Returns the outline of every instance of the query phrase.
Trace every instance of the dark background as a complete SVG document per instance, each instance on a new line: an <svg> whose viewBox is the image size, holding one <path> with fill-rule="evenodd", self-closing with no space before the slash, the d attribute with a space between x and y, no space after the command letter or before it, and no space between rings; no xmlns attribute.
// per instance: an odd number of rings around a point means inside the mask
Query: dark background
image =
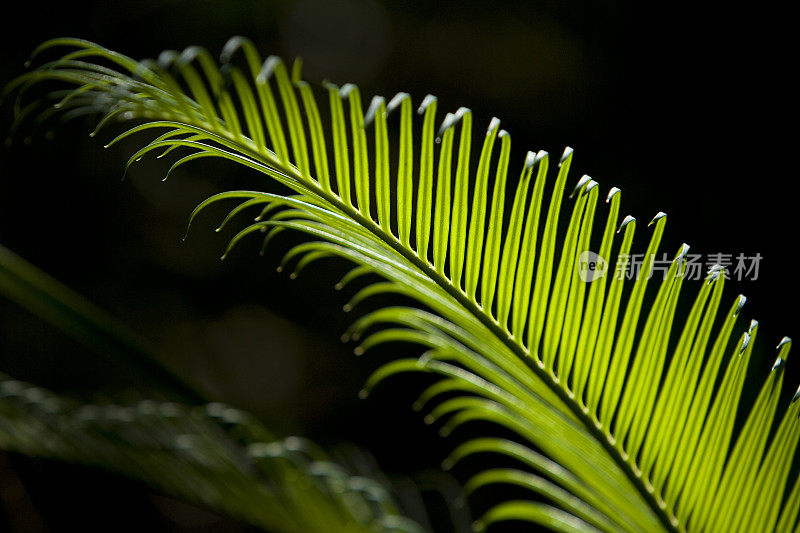
<svg viewBox="0 0 800 533"><path fill-rule="evenodd" d="M518 168L526 149L544 149L557 156L567 144L575 149L572 181L587 172L606 190L615 185L623 190L623 212L645 223L659 210L670 216L662 249L671 252L687 241L695 253L762 254L759 280L729 283L725 306L740 292L749 297L740 326L755 317L761 325L752 383L771 366L779 338L796 333L800 308L794 271L797 255L794 80L796 44L782 23L788 16L763 3L744 11L669 4L643 9L633 2L379 2L370 0L273 2L255 1L123 1L46 6L29 2L1 23L0 86L21 73L29 52L41 41L56 36L81 36L136 58L155 57L162 49L201 44L216 53L232 34L253 38L262 53L304 57L304 76L311 81L357 82L366 96L408 91L418 103L427 92L439 95L441 112L465 105L474 110L477 126L497 115L513 138L512 169ZM231 233L214 234L216 219L202 218L185 244L180 242L189 211L201 200L218 190L260 187L262 178L227 164L212 162L188 166L161 184L167 163L147 161L133 167L121 184L122 168L133 145L103 150L104 139L89 139L87 122L78 121L61 128L51 142L39 135L0 151L0 242L111 312L141 334L174 369L212 398L254 411L282 434L305 434L330 447L349 441L371 452L391 475L434 468L451 447L408 408L424 381L417 377L395 379L366 402L355 396L369 371L402 351L355 356L337 339L352 319L340 311L347 298L331 287L348 268L343 262L314 267L296 281L274 271L285 245L260 259L255 242L242 245L225 263L218 260ZM239 530L238 525L187 508L106 474L12 456L0 459L0 476L16 476L23 491L20 507L0 509L0 530L23 520L22 531L79 525L92 531L122 519L128 528ZM148 380L117 360L103 360L10 302L0 301L0 371L86 400L148 393ZM0 129L6 130L12 119L8 104L0 108ZM789 374L796 377L799 365L789 362ZM639 231L639 248L649 232Z"/></svg>

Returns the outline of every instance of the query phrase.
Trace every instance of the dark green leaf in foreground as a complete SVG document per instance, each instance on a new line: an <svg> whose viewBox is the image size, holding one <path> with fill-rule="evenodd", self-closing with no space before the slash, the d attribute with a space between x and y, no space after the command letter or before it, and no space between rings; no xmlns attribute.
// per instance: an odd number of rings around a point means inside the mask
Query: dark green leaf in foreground
<svg viewBox="0 0 800 533"><path fill-rule="evenodd" d="M41 389L0 374L0 448L40 457L57 459L111 470L142 481L165 493L179 497L270 531L297 532L422 531L420 527L400 514L389 492L372 479L351 475L342 467L334 463L313 443L294 437L278 440L248 413L217 403L196 407L147 400L131 405L81 405Z"/></svg>

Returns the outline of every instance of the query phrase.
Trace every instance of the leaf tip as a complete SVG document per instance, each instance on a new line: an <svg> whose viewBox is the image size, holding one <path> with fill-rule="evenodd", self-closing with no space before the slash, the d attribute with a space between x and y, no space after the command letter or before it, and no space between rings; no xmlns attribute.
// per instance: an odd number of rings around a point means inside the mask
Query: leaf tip
<svg viewBox="0 0 800 533"><path fill-rule="evenodd" d="M570 160L572 156L574 151L571 147L567 146L564 151L559 162L559 166L560 166Z"/></svg>
<svg viewBox="0 0 800 533"><path fill-rule="evenodd" d="M492 134L499 128L500 124L500 119L496 117L492 117L492 118L487 129L486 134L488 136Z"/></svg>
<svg viewBox="0 0 800 533"><path fill-rule="evenodd" d="M735 310L733 315L734 317L738 316L739 313L745 304L747 300L746 296L740 294L738 297L737 305L736 310Z"/></svg>
<svg viewBox="0 0 800 533"><path fill-rule="evenodd" d="M617 231L617 234L621 232L623 228L632 223L635 223L636 218L630 215L627 215L623 220L619 227Z"/></svg>
<svg viewBox="0 0 800 533"><path fill-rule="evenodd" d="M673 262L678 263L684 260L688 254L691 247L686 243L682 243L681 247L675 257Z"/></svg>
<svg viewBox="0 0 800 533"><path fill-rule="evenodd" d="M667 214L661 211L655 215L655 217L648 223L648 227L660 220L666 218Z"/></svg>
<svg viewBox="0 0 800 533"><path fill-rule="evenodd" d="M530 170L535 165L536 161L536 154L532 151L528 151L526 157L524 166L525 170L526 171Z"/></svg>
<svg viewBox="0 0 800 533"><path fill-rule="evenodd" d="M339 94L342 99L347 98L350 94L354 92L358 93L358 88L355 84L351 83L347 83L339 89Z"/></svg>
<svg viewBox="0 0 800 533"><path fill-rule="evenodd" d="M437 97L428 93L424 98L417 111L417 113L421 115L433 104L437 103Z"/></svg>
<svg viewBox="0 0 800 533"><path fill-rule="evenodd" d="M592 180L590 176L584 174L579 180L573 189L568 198L573 198L586 184Z"/></svg>
<svg viewBox="0 0 800 533"><path fill-rule="evenodd" d="M710 284L720 279L720 273L725 273L725 268L718 264L714 264L709 270L708 269L706 283Z"/></svg>
<svg viewBox="0 0 800 533"><path fill-rule="evenodd" d="M455 114L448 112L445 116L439 129L436 136L437 142L441 142L441 139L445 131L451 127L455 122Z"/></svg>
<svg viewBox="0 0 800 533"><path fill-rule="evenodd" d="M390 100L386 107L387 114L391 113L401 105L406 100L410 101L411 97L409 93L403 92L399 92Z"/></svg>
<svg viewBox="0 0 800 533"><path fill-rule="evenodd" d="M365 128L371 125L374 121L378 113L385 109L385 99L381 96L374 96L371 101L371 102L364 119L364 126Z"/></svg>
<svg viewBox="0 0 800 533"><path fill-rule="evenodd" d="M784 336L781 340L777 347L779 351L779 357L784 360L786 360L792 344L792 340L789 336Z"/></svg>
<svg viewBox="0 0 800 533"><path fill-rule="evenodd" d="M743 335L743 341L738 353L741 354L745 351L746 347L750 344L751 336L749 332L744 332Z"/></svg>

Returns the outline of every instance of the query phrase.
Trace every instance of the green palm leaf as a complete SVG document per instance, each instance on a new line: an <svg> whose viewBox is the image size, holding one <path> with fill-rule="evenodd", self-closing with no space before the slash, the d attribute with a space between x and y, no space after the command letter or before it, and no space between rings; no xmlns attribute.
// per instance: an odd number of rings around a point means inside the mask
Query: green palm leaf
<svg viewBox="0 0 800 533"><path fill-rule="evenodd" d="M46 458L53 458L111 470L142 481L166 493L180 497L270 531L300 532L315 531L365 532L372 531L423 531L418 525L399 513L390 493L377 482L365 477L351 475L341 466L332 462L315 444L297 437L278 439L248 413L217 403L194 407L168 402L142 401L132 405L82 405L0 373L0 448Z"/></svg>
<svg viewBox="0 0 800 533"><path fill-rule="evenodd" d="M359 341L357 354L387 341L413 342L427 348L421 358L394 361L374 372L363 393L397 372L422 371L442 377L423 393L416 405L429 411L426 421L443 421L443 434L471 421L491 421L519 435L519 440L477 439L459 445L446 465L480 452L515 457L520 468L481 472L467 483L471 491L500 482L529 488L538 497L496 505L476 524L480 529L500 520L522 519L561 531L796 530L800 501L800 482L788 479L799 438L798 402L778 407L790 339L780 342L777 361L752 408L738 405L757 331L755 322L739 334L733 332L745 297L723 306L724 268L711 268L686 318L676 312L685 277L687 245L680 247L662 283L650 279L666 222L663 212L655 217L641 273L635 280L601 278L589 284L578 278L577 259L599 236L601 257L617 257L615 271L626 267L637 222L630 216L619 222L621 195L616 187L608 193L605 223L597 221L600 186L586 175L576 182L570 200L563 200L573 151L566 149L552 178L548 152L528 152L517 181L509 179L510 137L494 118L483 136L473 136L472 113L466 107L445 115L436 131L437 99L429 95L419 105L420 123L415 122L410 95L372 99L365 114L357 86L324 84L322 98L301 78L299 62L290 71L278 57L262 61L251 42L237 36L223 49L220 68L206 50L195 47L139 62L80 39L57 39L41 45L36 54L61 46L70 52L17 79L7 90L16 90L17 123L38 112L40 121L57 111L64 120L87 114L101 115L98 129L116 119L142 121L109 144L141 132L160 132L132 156L128 165L150 153L185 152L171 168L205 157L223 158L253 168L287 187L287 194L232 190L210 198L197 207L191 219L212 202L238 201L230 215L261 209L260 215L231 239L229 249L250 235L262 235L265 246L285 228L305 232L311 240L290 250L281 266L301 270L314 260L342 256L358 265L338 286L370 273L383 279L356 292L346 310L376 294L399 293L414 298L421 307L385 307L357 319L345 337ZM53 93L58 107L40 109L42 99L27 105L27 90L46 80L68 87ZM746 417L741 430L734 424L738 413Z"/></svg>

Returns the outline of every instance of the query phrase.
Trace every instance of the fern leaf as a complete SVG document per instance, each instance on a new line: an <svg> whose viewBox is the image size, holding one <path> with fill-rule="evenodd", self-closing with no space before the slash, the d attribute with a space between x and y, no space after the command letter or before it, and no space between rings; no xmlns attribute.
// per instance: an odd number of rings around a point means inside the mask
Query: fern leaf
<svg viewBox="0 0 800 533"><path fill-rule="evenodd" d="M286 228L306 233L310 240L286 256L302 268L322 257L342 256L358 266L342 283L369 272L383 279L356 294L348 309L376 293L395 292L415 298L420 308L386 308L361 316L346 335L360 342L357 353L388 341L413 342L427 349L420 359L395 361L376 371L364 391L397 372L420 371L441 376L417 402L429 410L428 421L442 421L445 434L472 420L491 421L519 435L519 441L476 441L455 456L483 452L512 456L520 462L519 469L479 473L472 487L503 482L523 486L549 501L501 502L476 523L480 529L501 520L525 520L561 531L754 530L797 528L798 484L789 480L798 438L797 403L778 405L789 339L779 345L778 360L753 408L738 405L758 327L734 334L744 297L737 297L730 308L722 304L725 269L714 266L698 288L684 282L686 244L678 250L664 280L650 279L667 220L663 212L654 217L640 275L634 280L604 279L588 284L578 278L577 263L603 227L600 250L625 268L637 223L628 215L617 229L622 194L615 188L609 191L604 225L599 185L587 175L578 180L569 199L564 199L573 153L567 147L553 175L548 152L528 152L517 182L509 183L510 137L493 119L482 139L474 135L472 113L466 107L445 115L436 131L437 99L427 95L420 104L421 125L414 125L409 95L400 93L387 105L382 97L373 98L365 116L359 89L350 83L340 88L328 83L321 98L277 57L262 61L251 42L238 37L227 43L218 68L208 52L195 47L142 63L78 39L59 39L43 44L36 53L67 47L69 53L22 76L7 89L16 92L19 121L35 112L24 96L31 87L48 81L69 87L59 104L62 114L100 112L101 127L117 119L142 121L120 137L156 130L163 133L133 155L131 163L152 152L188 151L177 165L207 156L241 163L288 187L285 196L249 190L223 193L203 202L191 219L209 203L238 199L234 215L256 206L263 214L234 237L231 246L266 231L265 244ZM698 292L688 317L678 316L677 307L682 289ZM389 114L399 109L399 128L390 127ZM734 430L737 412L747 419L741 430ZM330 119L324 125L319 111L327 102ZM397 171L390 169L391 153L399 154ZM514 188L513 200L506 206L506 188ZM391 143L390 129L399 133L396 146Z"/></svg>

